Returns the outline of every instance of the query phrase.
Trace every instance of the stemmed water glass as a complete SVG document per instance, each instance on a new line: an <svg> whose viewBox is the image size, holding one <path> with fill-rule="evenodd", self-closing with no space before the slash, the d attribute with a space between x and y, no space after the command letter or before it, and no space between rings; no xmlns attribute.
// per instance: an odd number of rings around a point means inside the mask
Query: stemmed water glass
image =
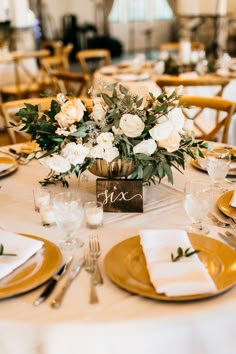
<svg viewBox="0 0 236 354"><path fill-rule="evenodd" d="M83 241L79 239L76 235L79 230L84 216L83 205L79 193L75 192L63 192L56 195L53 200L53 207L56 224L57 224L64 234L64 238L58 242L62 250L67 251L73 250L75 248L79 248L83 246Z"/></svg>
<svg viewBox="0 0 236 354"><path fill-rule="evenodd" d="M220 192L224 192L225 190L222 185L222 183L227 174L229 170L231 158L229 149L219 148L218 148L208 151L206 155L206 166L208 174L212 180L213 186L215 190Z"/></svg>
<svg viewBox="0 0 236 354"><path fill-rule="evenodd" d="M196 233L205 234L209 233L209 229L203 225L203 221L205 217L206 217L211 206L211 201L212 195L211 190L211 186L203 181L196 180L192 180L185 184L184 195L184 207L187 214L191 221L191 226L187 228L187 230Z"/></svg>

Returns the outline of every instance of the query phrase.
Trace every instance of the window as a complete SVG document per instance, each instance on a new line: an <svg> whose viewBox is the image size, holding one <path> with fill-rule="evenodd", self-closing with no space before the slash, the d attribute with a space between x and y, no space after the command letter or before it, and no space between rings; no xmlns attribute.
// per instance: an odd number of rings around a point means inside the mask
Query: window
<svg viewBox="0 0 236 354"><path fill-rule="evenodd" d="M155 2L154 0L155 6L155 14L154 12L155 19L171 19L173 17L173 13L169 5L166 0L156 0Z"/></svg>
<svg viewBox="0 0 236 354"><path fill-rule="evenodd" d="M147 1L139 0L129 0L128 3L128 20L131 21L144 21L148 19L147 12L147 7L146 5Z"/></svg>
<svg viewBox="0 0 236 354"><path fill-rule="evenodd" d="M118 22L141 21L147 21L165 19L170 19L173 17L173 13L167 1L168 0L114 0L114 4L111 13L109 17L110 22Z"/></svg>

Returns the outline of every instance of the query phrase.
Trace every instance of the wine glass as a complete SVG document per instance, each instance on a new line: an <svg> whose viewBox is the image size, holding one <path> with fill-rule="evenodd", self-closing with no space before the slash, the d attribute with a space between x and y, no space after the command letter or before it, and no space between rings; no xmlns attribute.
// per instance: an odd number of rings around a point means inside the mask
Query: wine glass
<svg viewBox="0 0 236 354"><path fill-rule="evenodd" d="M56 195L53 200L53 207L56 224L57 224L64 234L66 236L58 242L62 250L67 251L73 250L75 248L79 248L83 246L83 241L76 237L76 233L79 231L83 218L84 214L82 201L81 201L79 193L75 192L63 192Z"/></svg>
<svg viewBox="0 0 236 354"><path fill-rule="evenodd" d="M207 215L211 205L211 197L212 199L211 187L209 184L202 181L196 180L192 180L185 183L184 194L184 207L187 214L191 221L191 226L187 228L187 230L196 233L205 234L209 233L209 229L205 226L202 223L204 219Z"/></svg>
<svg viewBox="0 0 236 354"><path fill-rule="evenodd" d="M214 189L220 191L224 192L225 190L222 185L222 183L228 172L230 165L231 156L230 155L230 151L227 149L222 148L219 148L208 151L206 155L206 166L208 174L210 177L212 181Z"/></svg>

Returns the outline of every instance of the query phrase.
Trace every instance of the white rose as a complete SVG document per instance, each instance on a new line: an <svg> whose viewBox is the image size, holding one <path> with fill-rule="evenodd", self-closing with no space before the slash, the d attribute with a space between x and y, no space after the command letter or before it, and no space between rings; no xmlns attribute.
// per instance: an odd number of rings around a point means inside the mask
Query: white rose
<svg viewBox="0 0 236 354"><path fill-rule="evenodd" d="M185 121L185 117L181 109L180 108L176 108L172 110L168 113L168 118L171 123L172 123L173 127L173 132L179 132L183 129Z"/></svg>
<svg viewBox="0 0 236 354"><path fill-rule="evenodd" d="M66 159L59 155L53 155L41 159L39 160L45 167L49 167L50 169L56 171L54 172L64 173L70 170L71 165L70 164Z"/></svg>
<svg viewBox="0 0 236 354"><path fill-rule="evenodd" d="M95 122L100 122L104 121L106 113L106 112L105 108L100 104L98 103L96 104L95 104L93 108L92 117Z"/></svg>
<svg viewBox="0 0 236 354"><path fill-rule="evenodd" d="M158 146L161 147L166 148L168 152L172 152L178 150L181 139L180 135L178 133L174 133L166 139L159 141L158 142Z"/></svg>
<svg viewBox="0 0 236 354"><path fill-rule="evenodd" d="M90 153L91 157L95 158L99 158L108 161L106 162L110 162L119 156L119 152L117 148L115 147L106 145L98 144L91 149Z"/></svg>
<svg viewBox="0 0 236 354"><path fill-rule="evenodd" d="M140 135L143 131L145 126L144 123L141 118L137 115L127 114L125 114L121 117L119 125L124 134L129 137L136 137Z"/></svg>
<svg viewBox="0 0 236 354"><path fill-rule="evenodd" d="M114 140L114 136L113 134L109 132L104 132L106 133L101 133L96 139L97 143L100 144L112 145L112 143Z"/></svg>
<svg viewBox="0 0 236 354"><path fill-rule="evenodd" d="M82 164L89 153L89 148L81 144L77 144L73 142L72 143L68 143L62 151L61 154L69 163L73 165Z"/></svg>
<svg viewBox="0 0 236 354"><path fill-rule="evenodd" d="M173 133L173 127L172 123L168 120L167 120L162 123L156 124L149 132L152 138L157 141L161 140L166 139Z"/></svg>
<svg viewBox="0 0 236 354"><path fill-rule="evenodd" d="M65 128L69 127L72 123L78 122L82 119L84 115L84 111L86 111L86 109L80 99L76 99L69 100L62 105L61 110L55 117L55 118L58 122L61 128Z"/></svg>
<svg viewBox="0 0 236 354"><path fill-rule="evenodd" d="M90 156L93 158L103 158L104 148L104 146L100 144L93 146L90 150Z"/></svg>
<svg viewBox="0 0 236 354"><path fill-rule="evenodd" d="M155 140L151 139L149 139L141 142L134 147L133 150L134 153L142 153L150 156L151 155L154 153L157 147Z"/></svg>
<svg viewBox="0 0 236 354"><path fill-rule="evenodd" d="M112 146L108 147L107 147L104 149L103 158L105 160L108 162L110 162L114 160L115 158L119 156L119 152L117 148Z"/></svg>

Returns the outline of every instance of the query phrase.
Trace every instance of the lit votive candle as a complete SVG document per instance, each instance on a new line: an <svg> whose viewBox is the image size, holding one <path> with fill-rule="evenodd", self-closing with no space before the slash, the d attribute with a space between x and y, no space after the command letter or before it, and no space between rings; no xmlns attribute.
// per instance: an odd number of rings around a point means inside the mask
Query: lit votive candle
<svg viewBox="0 0 236 354"><path fill-rule="evenodd" d="M102 203L94 201L90 201L92 202L86 202L84 206L85 212L85 218L87 227L95 229L102 225L103 221L103 207Z"/></svg>
<svg viewBox="0 0 236 354"><path fill-rule="evenodd" d="M48 226L54 224L55 224L55 218L53 210L53 206L51 204L43 205L45 204L41 205L39 210L43 226Z"/></svg>
<svg viewBox="0 0 236 354"><path fill-rule="evenodd" d="M35 211L39 212L41 206L43 205L47 205L49 204L51 199L51 195L50 191L45 188L40 188L40 187L33 190L34 199Z"/></svg>

